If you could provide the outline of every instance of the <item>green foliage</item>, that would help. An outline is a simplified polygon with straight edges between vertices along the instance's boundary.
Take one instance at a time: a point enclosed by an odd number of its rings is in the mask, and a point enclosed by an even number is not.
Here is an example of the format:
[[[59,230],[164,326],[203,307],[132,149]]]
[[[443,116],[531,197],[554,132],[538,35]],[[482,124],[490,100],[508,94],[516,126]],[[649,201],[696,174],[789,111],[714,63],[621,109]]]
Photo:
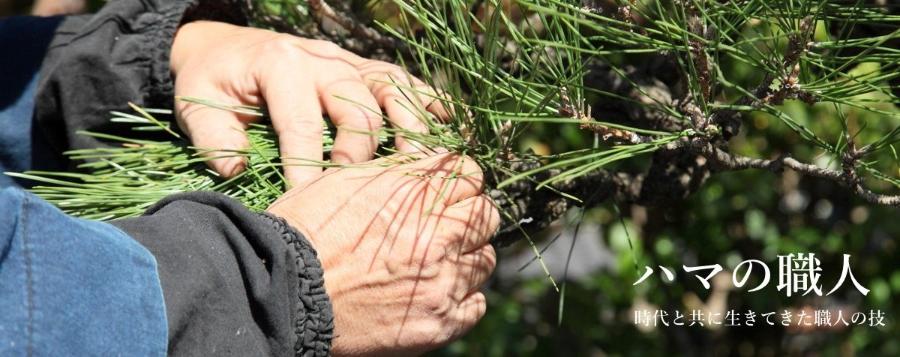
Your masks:
[[[253,123],[247,131],[251,149],[217,154],[215,158],[240,155],[248,158],[247,170],[227,180],[221,179],[204,164],[210,157],[198,156],[202,151],[192,147],[176,133],[169,129],[169,121],[160,122],[153,115],[172,115],[168,110],[141,110],[143,117],[114,111],[112,121],[133,124],[136,131],[153,131],[170,133],[168,140],[153,140],[137,139],[92,132],[81,132],[81,134],[103,139],[111,143],[112,147],[70,151],[66,153],[71,159],[84,161],[77,167],[86,172],[49,172],[7,173],[12,176],[33,180],[42,184],[31,190],[66,212],[84,218],[104,220],[138,216],[152,204],[168,195],[188,191],[208,190],[223,193],[240,201],[253,210],[261,212],[283,193],[285,180],[281,173],[276,137],[270,127]],[[262,114],[250,107],[225,109]],[[326,127],[326,150],[330,151],[332,143]]]
[[[900,17],[858,4],[804,1],[770,3],[763,1],[685,3],[660,1],[618,6],[618,14],[605,14],[602,9],[556,0],[524,0],[508,6],[489,2],[476,10],[471,2],[459,0],[396,0],[398,28],[382,25],[383,31],[403,40],[413,67],[425,79],[448,94],[435,98],[454,110],[451,122],[444,124],[433,123],[422,108],[415,108],[432,129],[431,134],[412,138],[428,146],[442,146],[475,157],[502,188],[515,181],[531,180],[543,171],[554,170],[554,175],[534,183],[541,187],[572,180],[618,162],[647,154],[686,137],[715,141],[725,129],[715,119],[740,112],[779,119],[787,137],[798,137],[804,142],[793,150],[807,157],[839,158],[849,153],[858,156],[861,176],[896,184],[896,158],[876,158],[879,152],[893,151],[900,128],[889,121],[899,115],[891,103],[897,100],[886,83],[900,75],[896,70],[900,53],[884,44],[900,37],[897,30],[876,37],[854,38],[852,29],[859,23],[896,26]],[[586,96],[599,96],[600,100],[635,101],[584,83],[592,60],[608,64],[612,71],[640,91],[644,90],[627,74],[627,65],[644,56],[662,53],[681,67],[680,88],[669,88],[672,99],[665,101],[643,92],[649,103],[638,103],[648,111],[664,113],[679,130],[671,131],[640,127],[647,124],[623,122],[623,118],[591,119]],[[534,155],[522,149],[521,138],[529,135],[539,123],[539,130],[562,131],[560,127],[581,127],[580,136],[593,137],[582,144],[535,157],[546,164],[526,171],[513,171],[514,161]],[[833,112],[841,132],[827,133],[792,109],[799,104],[791,99],[802,99]],[[263,12],[290,9],[306,13],[298,2],[260,2]],[[638,140],[607,140],[610,132],[623,132]],[[764,78],[747,78],[749,73],[762,73]]]

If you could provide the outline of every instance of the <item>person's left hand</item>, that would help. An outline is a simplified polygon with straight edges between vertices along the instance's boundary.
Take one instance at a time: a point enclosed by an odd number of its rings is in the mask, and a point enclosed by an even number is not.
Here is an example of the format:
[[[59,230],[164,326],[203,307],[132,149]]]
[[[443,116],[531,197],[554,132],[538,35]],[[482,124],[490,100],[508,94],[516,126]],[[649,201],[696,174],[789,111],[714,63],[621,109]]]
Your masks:
[[[334,310],[334,336],[331,353],[335,356],[392,356],[415,355],[440,347],[461,336],[477,324],[486,312],[486,296],[479,290],[496,266],[497,258],[490,241],[501,221],[500,213],[491,199],[484,193],[484,174],[476,162],[467,157],[446,153],[415,159],[398,155],[386,157],[356,167],[329,169],[307,185],[287,192],[268,208],[268,212],[283,218],[312,244],[323,267],[325,288]]]
[[[183,25],[176,34],[171,52],[171,69],[175,75],[175,95],[196,97],[227,105],[243,105],[266,106],[279,139],[284,172],[290,184],[296,186],[318,175],[322,169],[315,164],[323,159],[323,111],[339,129],[330,159],[336,163],[356,163],[372,159],[378,143],[376,132],[382,127],[382,107],[393,127],[424,134],[429,129],[417,113],[426,110],[440,119],[447,119],[448,113],[437,98],[434,90],[396,65],[362,58],[330,42],[299,38],[266,30],[249,28],[214,22],[198,21]],[[246,149],[249,145],[244,131],[248,124],[258,118],[180,101],[176,105],[178,124],[191,139],[194,146],[210,150],[207,154],[218,158],[208,162],[214,170],[225,177],[231,177],[243,170],[246,164],[244,157],[229,155],[228,151]],[[399,134],[396,140],[396,148],[402,152],[414,152],[419,148]]]

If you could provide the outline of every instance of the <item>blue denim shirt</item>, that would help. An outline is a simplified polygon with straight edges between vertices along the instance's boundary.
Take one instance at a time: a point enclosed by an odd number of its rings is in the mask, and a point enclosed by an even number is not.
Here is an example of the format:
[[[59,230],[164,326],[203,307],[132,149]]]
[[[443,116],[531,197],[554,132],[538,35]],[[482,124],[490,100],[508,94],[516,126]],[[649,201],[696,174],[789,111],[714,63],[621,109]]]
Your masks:
[[[78,219],[67,215],[35,196],[17,188],[8,187],[0,190],[0,253],[0,356],[165,356],[167,348],[167,329],[164,303],[155,259],[146,249],[120,230],[109,224]]]
[[[41,60],[60,18],[0,18],[0,75],[0,356],[35,355],[91,355],[164,356],[167,350],[167,327],[164,302],[155,259],[150,252],[116,227],[105,223],[83,220],[68,216],[46,202],[16,186],[28,183],[15,181],[1,172],[24,171],[33,168],[35,158],[44,157],[40,143],[33,142],[31,133],[35,91]],[[38,162],[43,168],[53,163]]]

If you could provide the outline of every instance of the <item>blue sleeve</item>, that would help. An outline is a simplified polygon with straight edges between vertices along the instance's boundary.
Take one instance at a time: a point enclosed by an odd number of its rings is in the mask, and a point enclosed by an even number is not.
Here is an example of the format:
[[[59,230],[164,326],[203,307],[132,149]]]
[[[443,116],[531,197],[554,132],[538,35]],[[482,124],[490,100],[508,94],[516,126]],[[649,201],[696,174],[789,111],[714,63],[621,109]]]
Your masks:
[[[39,70],[55,31],[63,18],[59,17],[39,18],[41,17],[22,17],[0,18],[0,48],[4,53],[0,58],[0,188],[18,183],[1,172],[8,171],[22,172],[33,168],[54,169],[59,167],[61,163],[51,162],[51,156],[40,150],[48,146],[33,142],[32,126],[35,92]],[[35,153],[32,148],[38,149]]]
[[[167,324],[164,302],[155,258],[146,249],[120,230],[109,224],[79,219],[66,215],[46,202],[17,188],[0,188],[0,303],[0,356],[42,356],[72,355],[85,356],[115,355],[130,356],[165,356],[167,351]]]

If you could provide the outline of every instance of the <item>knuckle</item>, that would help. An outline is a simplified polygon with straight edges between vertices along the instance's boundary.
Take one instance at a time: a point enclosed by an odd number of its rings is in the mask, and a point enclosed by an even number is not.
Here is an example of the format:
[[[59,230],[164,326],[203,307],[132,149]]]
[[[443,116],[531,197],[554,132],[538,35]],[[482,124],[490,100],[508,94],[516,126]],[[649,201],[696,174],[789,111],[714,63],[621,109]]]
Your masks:
[[[470,326],[476,323],[485,315],[487,308],[487,303],[485,295],[481,292],[475,292],[467,299],[471,299],[464,304],[464,308],[469,311],[464,311],[463,317],[464,315],[466,320],[463,323]]]
[[[498,227],[502,219],[498,208],[492,199],[486,195],[482,195],[483,199],[484,199],[489,210],[489,219],[487,227],[488,229],[488,234],[493,234]]]
[[[451,311],[453,305],[453,301],[441,286],[437,287],[423,294],[423,307],[426,311],[435,316],[444,317],[448,316]],[[443,283],[439,283],[438,285],[443,285]]]
[[[372,131],[380,129],[383,125],[381,116],[365,108],[359,108],[359,114],[351,116],[347,118],[349,125],[356,127],[364,128]]]
[[[311,39],[307,40],[309,44],[314,50],[315,54],[325,57],[337,57],[343,54],[344,50],[340,46],[335,43],[329,41],[323,40],[319,40]]]
[[[335,43],[328,41],[324,41],[321,43],[322,49],[327,52],[326,53],[334,55],[338,55],[343,53],[345,51],[340,46]]]
[[[466,174],[480,176],[484,174],[480,166],[474,159],[464,154],[462,157],[463,163],[462,161],[463,174]]]
[[[433,246],[428,251],[425,258],[426,262],[434,264],[441,261],[451,253],[454,245],[451,238],[455,236],[455,232],[448,232],[446,225],[442,225],[443,227],[439,228],[440,230],[436,231],[434,239],[429,243]]]
[[[425,279],[434,281],[438,280],[443,270],[441,264],[440,264],[443,259],[444,255],[443,253],[439,253],[440,249],[429,249],[429,251],[419,258],[420,260],[417,275],[420,279]]]
[[[298,53],[298,40],[292,36],[283,34],[280,34],[275,36],[263,44],[263,52],[269,54],[277,54],[280,56],[290,56]]]
[[[406,98],[401,90],[397,86],[391,85],[388,83],[380,82],[376,82],[372,88],[372,92],[375,97],[380,98],[384,98],[384,101],[387,103],[391,101],[395,101],[402,100]]]
[[[405,72],[401,67],[395,64],[390,63],[382,61],[370,60],[363,64],[362,67],[366,72],[380,77],[385,77],[392,73]]]
[[[483,248],[482,256],[484,260],[484,263],[488,273],[493,272],[496,267],[497,263],[497,259],[496,252],[492,245],[488,244]]]
[[[406,83],[411,80],[411,75],[406,71],[400,67],[395,65],[391,65],[383,72],[383,76],[384,76],[393,82]]]
[[[431,318],[423,324],[424,326],[424,330],[428,332],[423,335],[423,341],[420,341],[421,343],[434,346],[437,345],[442,345],[450,341],[452,337],[452,334],[448,332],[448,325],[451,325],[445,319],[439,318]]]
[[[225,158],[221,159],[216,164],[214,161],[214,165],[218,164],[217,168],[220,174],[227,178],[232,177],[241,171],[243,171],[246,165],[245,158],[241,157],[233,157],[229,158]]]
[[[479,292],[472,297],[476,300],[475,307],[476,311],[475,316],[475,320],[473,323],[481,319],[486,313],[487,307],[487,303],[486,298],[484,294]]]
[[[375,65],[362,70],[364,77],[376,83],[372,83],[377,86],[388,87],[409,86],[413,81],[411,75],[401,67],[395,65],[382,62],[379,62]]]
[[[435,334],[435,337],[432,342],[436,345],[444,345],[448,343],[454,339],[459,333],[460,328],[458,323],[443,323]]]
[[[261,76],[268,79],[276,75],[280,71],[274,71],[273,68],[285,68],[299,66],[304,67],[309,58],[299,45],[299,39],[289,35],[283,34],[278,34],[260,45],[258,49],[260,55],[255,57],[254,63],[256,71],[259,71]]]
[[[293,119],[288,121],[284,127],[284,133],[296,137],[304,137],[317,138],[321,137],[324,131],[322,123],[317,120],[307,120]],[[295,116],[296,119],[299,116]]]
[[[470,157],[463,155],[461,158],[462,162],[457,173],[469,184],[475,186],[476,190],[481,191],[483,188],[484,174],[482,169],[478,163]]]
[[[445,224],[443,230],[440,234],[439,244],[441,248],[440,250],[441,258],[445,258],[453,260],[455,256],[459,254],[460,246],[464,240],[464,236],[466,229],[464,224],[454,223],[452,224]]]

